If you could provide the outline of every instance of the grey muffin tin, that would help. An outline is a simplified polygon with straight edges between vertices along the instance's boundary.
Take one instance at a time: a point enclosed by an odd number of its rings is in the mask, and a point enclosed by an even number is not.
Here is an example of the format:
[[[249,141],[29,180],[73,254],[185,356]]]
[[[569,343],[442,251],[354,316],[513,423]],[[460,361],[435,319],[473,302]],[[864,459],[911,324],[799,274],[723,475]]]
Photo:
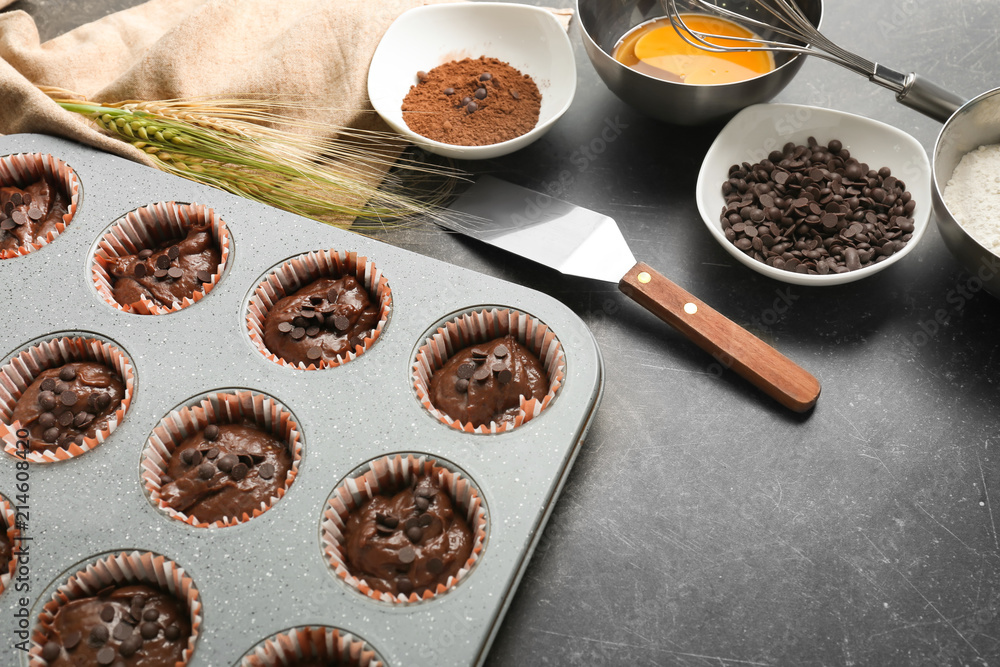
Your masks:
[[[28,344],[67,333],[94,334],[116,344],[131,359],[136,375],[134,399],[124,421],[101,446],[66,462],[30,465],[28,593],[15,592],[11,582],[0,602],[9,620],[27,594],[33,623],[56,585],[102,553],[141,550],[165,555],[187,571],[201,594],[203,623],[190,666],[236,665],[248,650],[274,633],[300,625],[332,625],[366,640],[390,666],[482,664],[593,417],[603,388],[603,365],[597,345],[583,322],[565,306],[546,295],[239,198],[72,142],[41,135],[0,136],[0,154],[46,152],[66,162],[78,174],[82,195],[75,218],[55,241],[23,257],[0,261],[0,349],[5,363]],[[397,452],[426,453],[455,465],[471,478],[484,500],[488,522],[485,549],[472,571],[449,592],[418,603],[396,605],[369,599],[335,577],[320,548],[320,522],[327,497],[348,474],[369,460]],[[234,528],[198,529],[164,515],[149,502],[140,481],[140,452],[160,418],[195,396],[221,388],[246,388],[274,396],[296,416],[304,440],[299,474],[286,495],[264,514]],[[554,331],[565,351],[566,379],[554,401],[539,417],[509,432],[496,435],[466,434],[440,423],[419,404],[410,379],[415,350],[440,323],[460,313],[491,305],[512,307],[538,318]],[[387,278],[393,293],[393,313],[380,339],[364,354],[338,368],[313,371],[290,370],[267,359],[251,344],[244,321],[248,294],[272,267],[302,253],[330,247],[368,256]],[[175,313],[153,316],[122,313],[103,301],[90,282],[90,256],[107,227],[127,212],[160,201],[190,202],[212,207],[230,228],[233,249],[223,280],[200,302]],[[15,458],[3,453],[0,457],[0,492],[15,500]],[[16,661],[8,641],[3,665]]]

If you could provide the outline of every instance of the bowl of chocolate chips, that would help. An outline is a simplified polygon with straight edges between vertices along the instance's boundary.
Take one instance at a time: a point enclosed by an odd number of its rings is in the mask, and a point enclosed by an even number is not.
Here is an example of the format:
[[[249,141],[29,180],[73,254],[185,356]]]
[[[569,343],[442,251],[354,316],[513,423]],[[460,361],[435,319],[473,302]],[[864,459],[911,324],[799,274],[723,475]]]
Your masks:
[[[708,229],[724,249],[738,261],[761,274],[784,282],[812,286],[834,285],[855,281],[883,270],[912,252],[928,228],[931,209],[930,162],[920,143],[904,131],[861,116],[813,106],[785,104],[761,104],[745,108],[724,127],[705,156],[695,190],[699,211]]]
[[[392,129],[431,153],[458,159],[489,159],[516,151],[539,139],[567,110],[575,94],[576,72],[572,47],[565,30],[552,11],[527,5],[495,2],[466,2],[423,6],[409,10],[398,17],[384,34],[369,66],[368,93],[372,106]]]

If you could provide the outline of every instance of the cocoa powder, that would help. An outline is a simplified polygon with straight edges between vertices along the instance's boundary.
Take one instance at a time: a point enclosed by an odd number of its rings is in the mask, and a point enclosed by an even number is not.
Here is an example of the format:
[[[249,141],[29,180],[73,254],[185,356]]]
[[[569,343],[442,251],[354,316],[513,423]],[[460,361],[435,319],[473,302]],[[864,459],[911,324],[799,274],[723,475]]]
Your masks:
[[[481,57],[447,62],[429,71],[417,73],[418,83],[412,86],[402,104],[403,119],[411,130],[432,140],[455,145],[474,146],[490,145],[515,138],[529,132],[538,123],[541,95],[534,80],[497,58]]]

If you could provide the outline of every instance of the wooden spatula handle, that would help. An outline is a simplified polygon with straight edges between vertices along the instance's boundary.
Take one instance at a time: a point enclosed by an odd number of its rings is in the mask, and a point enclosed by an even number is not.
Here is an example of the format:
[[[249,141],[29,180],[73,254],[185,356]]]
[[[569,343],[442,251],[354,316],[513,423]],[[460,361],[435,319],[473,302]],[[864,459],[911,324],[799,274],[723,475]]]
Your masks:
[[[672,326],[710,354],[723,365],[733,370],[785,406],[797,412],[805,412],[817,402],[821,387],[815,377],[749,332],[705,304],[641,261],[618,284],[622,292]]]

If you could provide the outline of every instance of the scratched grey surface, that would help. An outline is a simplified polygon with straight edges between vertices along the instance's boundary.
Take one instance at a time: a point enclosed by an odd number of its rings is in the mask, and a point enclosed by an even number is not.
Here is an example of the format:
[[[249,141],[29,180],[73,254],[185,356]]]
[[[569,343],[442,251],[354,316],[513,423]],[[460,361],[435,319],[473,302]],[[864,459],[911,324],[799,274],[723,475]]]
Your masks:
[[[604,352],[608,379],[603,404],[490,654],[489,665],[997,665],[1000,661],[1000,479],[997,376],[1000,363],[1000,302],[982,292],[962,294],[971,284],[933,229],[908,260],[863,282],[830,289],[786,288],[733,262],[699,223],[693,193],[698,167],[718,128],[684,131],[643,119],[615,98],[592,71],[573,25],[578,68],[578,94],[569,112],[542,141],[510,157],[465,166],[539,188],[568,170],[573,180],[563,197],[615,217],[638,255],[735,320],[750,326],[820,378],[824,390],[815,412],[801,419],[783,412],[732,375],[713,376],[706,356],[610,287],[563,277],[471,241],[435,232],[394,233],[385,239],[396,245],[545,291],[564,301],[590,325]],[[917,71],[968,97],[1000,85],[1000,4],[994,0],[837,0],[829,5],[823,30],[843,45],[898,68]],[[811,61],[776,101],[823,105],[871,117],[904,128],[930,150],[940,125],[895,103],[890,93],[828,63]],[[83,1],[74,17],[60,11],[61,1],[15,2],[41,19],[48,36],[131,3],[118,0]],[[598,138],[608,122],[620,124],[621,134],[590,160],[580,150]],[[781,293],[792,303],[780,314],[773,307]],[[947,321],[932,325],[939,309]]]

